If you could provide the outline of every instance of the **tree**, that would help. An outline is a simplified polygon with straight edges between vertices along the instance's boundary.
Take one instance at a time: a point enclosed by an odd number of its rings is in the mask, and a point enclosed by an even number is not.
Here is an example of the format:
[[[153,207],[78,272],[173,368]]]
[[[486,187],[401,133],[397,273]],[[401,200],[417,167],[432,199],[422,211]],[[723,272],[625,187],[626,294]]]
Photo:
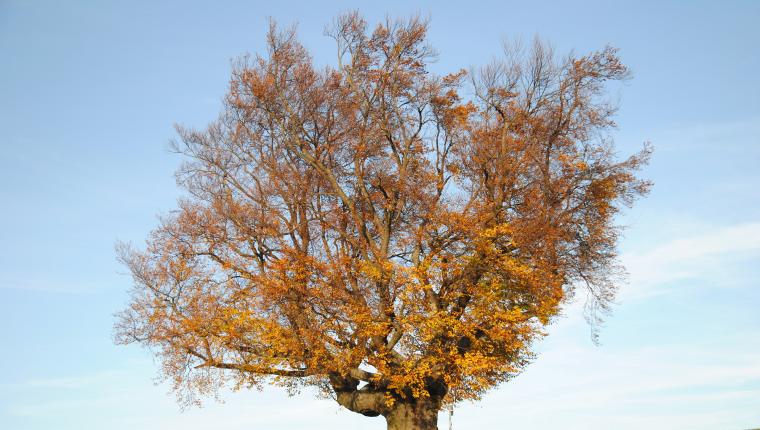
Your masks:
[[[188,157],[176,177],[189,194],[152,234],[143,252],[122,244],[120,255],[135,279],[131,302],[116,324],[117,342],[136,342],[155,349],[181,400],[191,402],[224,386],[239,388],[274,383],[296,390],[305,385],[317,386],[346,409],[369,416],[384,415],[389,429],[436,429],[437,413],[447,403],[480,397],[486,390],[518,374],[532,358],[531,346],[578,288],[587,289],[592,307],[603,312],[614,298],[618,229],[613,218],[620,208],[646,192],[650,184],[635,175],[650,153],[648,149],[619,162],[608,134],[616,107],[604,100],[608,83],[629,76],[613,48],[560,59],[540,40],[529,49],[509,48],[504,58],[470,74],[460,71],[440,78],[427,70],[435,52],[425,43],[427,23],[417,18],[381,23],[371,33],[357,12],[337,18],[328,33],[337,44],[337,67],[318,69],[291,29],[282,31],[272,24],[267,37],[268,55],[240,59],[235,66],[221,116],[203,131],[180,128],[175,148]]]

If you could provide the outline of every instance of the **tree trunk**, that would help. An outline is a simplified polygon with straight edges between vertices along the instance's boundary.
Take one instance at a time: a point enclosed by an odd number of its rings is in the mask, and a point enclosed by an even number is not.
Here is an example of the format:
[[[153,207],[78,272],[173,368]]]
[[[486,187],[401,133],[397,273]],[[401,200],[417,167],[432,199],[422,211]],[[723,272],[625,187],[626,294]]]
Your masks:
[[[440,408],[440,402],[428,399],[417,399],[412,402],[398,402],[388,411],[384,413],[387,423],[387,430],[437,430],[438,412]]]

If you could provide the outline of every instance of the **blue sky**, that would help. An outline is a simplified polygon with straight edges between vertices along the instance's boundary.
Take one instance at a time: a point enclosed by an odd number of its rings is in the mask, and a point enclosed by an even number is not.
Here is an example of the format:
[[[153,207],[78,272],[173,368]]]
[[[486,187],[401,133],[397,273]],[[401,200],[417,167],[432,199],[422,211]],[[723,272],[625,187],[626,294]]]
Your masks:
[[[615,6],[602,2],[537,3],[524,1],[327,3],[307,2],[60,2],[0,0],[0,346],[0,426],[5,429],[254,429],[385,428],[382,419],[362,418],[308,392],[291,399],[278,389],[227,394],[223,405],[209,399],[203,408],[181,412],[165,385],[154,385],[157,367],[148,352],[136,347],[116,347],[111,340],[112,314],[125,305],[130,281],[116,262],[113,249],[116,239],[140,243],[156,224],[156,216],[172,209],[179,194],[172,175],[182,159],[166,150],[175,122],[197,127],[216,117],[229,77],[231,59],[246,52],[262,52],[268,16],[284,24],[298,22],[300,37],[321,64],[334,59],[334,49],[321,30],[337,13],[357,7],[370,21],[419,12],[431,17],[430,41],[441,53],[432,70],[442,73],[484,63],[499,52],[502,39],[540,35],[562,51],[586,52],[612,43],[635,75],[616,95],[622,103],[615,135],[621,154],[631,153],[650,140],[657,151],[644,173],[656,183],[653,193],[619,220],[629,227],[621,244],[622,258],[630,273],[614,312],[601,333],[602,346],[593,346],[578,304],[570,307],[539,347],[540,357],[521,376],[489,393],[481,403],[460,405],[453,416],[457,430],[489,427],[614,429],[743,429],[760,426],[760,167],[760,25],[760,2],[630,2]]]

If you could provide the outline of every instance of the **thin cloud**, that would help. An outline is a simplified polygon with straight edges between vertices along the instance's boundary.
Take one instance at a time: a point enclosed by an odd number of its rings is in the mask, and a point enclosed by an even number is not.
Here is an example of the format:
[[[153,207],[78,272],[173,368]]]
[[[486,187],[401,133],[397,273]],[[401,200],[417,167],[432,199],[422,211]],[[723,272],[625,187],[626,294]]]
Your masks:
[[[33,279],[27,280],[4,278],[0,280],[0,290],[15,290],[48,293],[75,294],[90,294],[98,292],[99,288],[92,283],[86,282],[79,283],[72,281],[60,280],[56,281],[40,279]]]
[[[583,423],[586,429],[688,428],[693,429],[730,428],[760,422],[760,412],[747,406],[760,403],[760,366],[756,358],[760,352],[759,338],[751,332],[746,332],[737,337],[708,345],[665,345],[616,349],[571,346],[564,340],[543,352],[540,359],[521,376],[491,394],[480,405],[466,404],[457,410],[455,427],[462,429],[492,427],[499,421],[494,415],[483,415],[483,411],[506,408],[501,418],[515,428],[548,428]]]
[[[727,267],[758,259],[760,255],[760,223],[755,222],[709,230],[705,228],[703,233],[684,238],[677,238],[642,252],[625,254],[620,257],[629,274],[629,285],[622,289],[622,297],[630,299],[651,297],[668,291],[666,284],[687,279],[699,279],[703,282],[719,283],[725,286],[747,274],[741,270],[735,271],[725,270]]]

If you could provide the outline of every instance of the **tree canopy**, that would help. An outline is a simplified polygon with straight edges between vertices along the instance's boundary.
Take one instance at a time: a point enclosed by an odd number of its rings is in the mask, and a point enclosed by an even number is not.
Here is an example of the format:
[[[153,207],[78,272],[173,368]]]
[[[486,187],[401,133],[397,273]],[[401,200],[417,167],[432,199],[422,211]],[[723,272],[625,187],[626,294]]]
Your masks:
[[[180,129],[175,148],[187,157],[176,177],[189,194],[151,235],[144,250],[122,245],[119,253],[135,279],[131,302],[119,316],[116,340],[152,347],[182,400],[189,401],[229,384],[236,388],[272,383],[294,388],[315,384],[349,410],[371,416],[384,415],[390,428],[434,428],[438,409],[448,402],[478,398],[488,389],[518,374],[532,358],[532,345],[578,289],[588,292],[591,306],[604,312],[615,296],[617,226],[614,214],[646,192],[650,184],[635,175],[651,153],[648,147],[628,158],[618,159],[610,136],[615,108],[606,98],[609,82],[627,79],[629,74],[613,48],[559,58],[548,45],[537,40],[526,49],[508,46],[503,57],[477,69],[437,76],[428,69],[436,54],[426,41],[427,22],[417,18],[383,22],[372,29],[356,12],[337,17],[327,33],[337,44],[337,65],[319,69],[292,30],[270,26],[265,55],[242,58],[235,64],[221,115],[204,130]]]

